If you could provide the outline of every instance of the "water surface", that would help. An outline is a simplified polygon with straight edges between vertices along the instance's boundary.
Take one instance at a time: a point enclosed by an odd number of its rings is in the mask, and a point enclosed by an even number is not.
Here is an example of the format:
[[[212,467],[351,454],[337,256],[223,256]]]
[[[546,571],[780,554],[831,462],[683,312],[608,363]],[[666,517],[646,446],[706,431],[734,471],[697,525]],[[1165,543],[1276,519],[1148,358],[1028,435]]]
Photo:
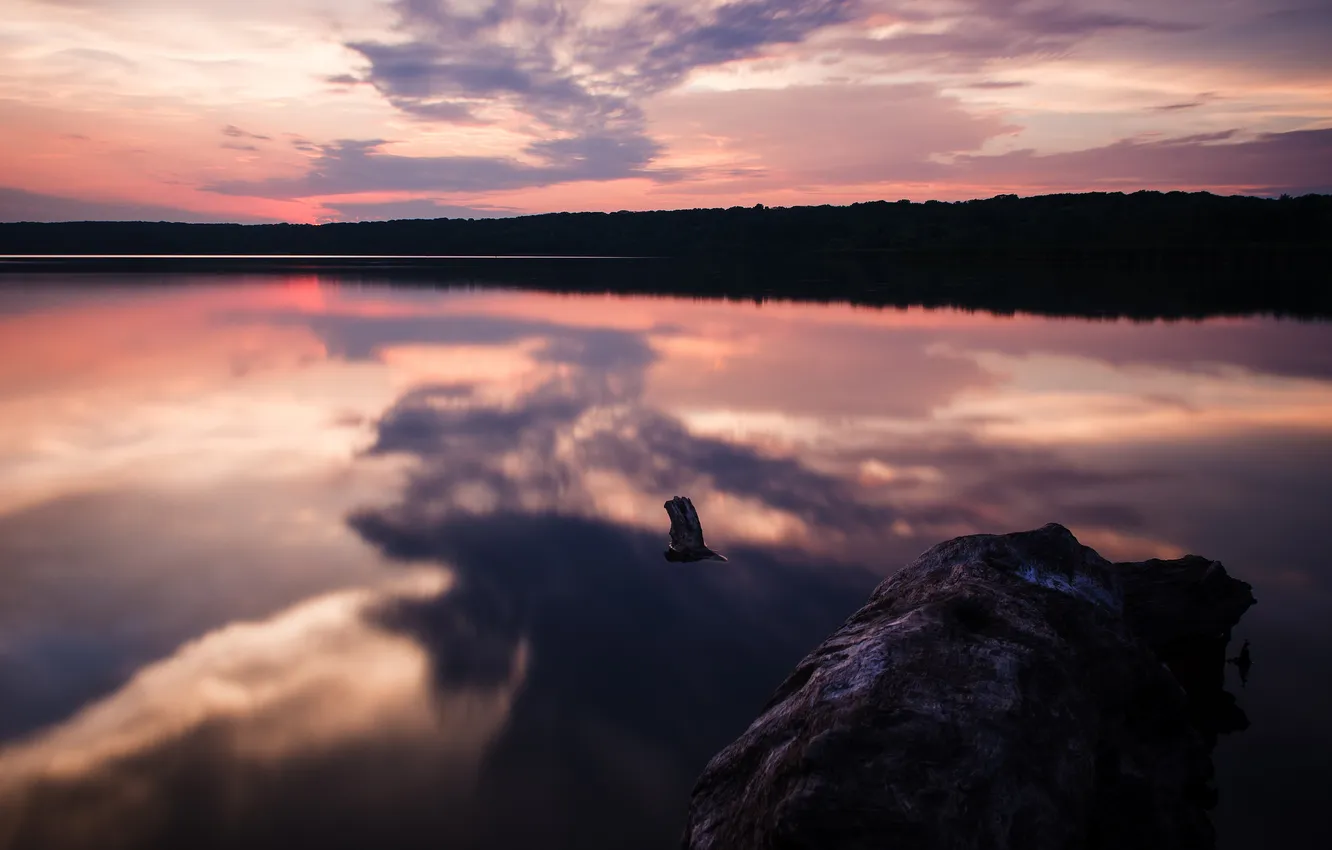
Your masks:
[[[1231,681],[1253,728],[1222,740],[1217,752],[1221,847],[1301,846],[1320,831],[1326,765],[1332,757],[1332,569],[1324,558],[1332,479],[1332,325],[1257,318],[1168,323],[1062,320],[978,313],[339,285],[336,277],[196,277],[140,289],[124,277],[26,275],[0,284],[0,848],[259,847],[675,847],[692,782],[710,756],[742,730],[795,662],[860,604],[876,583],[935,542],[961,533],[1017,531],[1057,520],[1111,559],[1207,554],[1253,585],[1259,601],[1235,636],[1251,638],[1255,663],[1247,688]],[[691,495],[725,564],[665,563],[666,498]]]

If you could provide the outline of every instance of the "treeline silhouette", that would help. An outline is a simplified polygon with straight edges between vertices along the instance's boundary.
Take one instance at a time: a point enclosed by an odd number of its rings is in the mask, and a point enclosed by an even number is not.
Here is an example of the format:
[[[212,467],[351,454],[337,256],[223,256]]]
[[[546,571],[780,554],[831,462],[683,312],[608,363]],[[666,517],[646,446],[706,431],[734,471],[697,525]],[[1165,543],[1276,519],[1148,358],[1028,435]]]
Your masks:
[[[707,209],[656,212],[562,213],[501,219],[449,219],[295,225],[213,225],[133,222],[0,223],[0,254],[190,254],[237,256],[235,262],[175,260],[172,268],[211,269],[257,268],[241,255],[299,255],[291,260],[262,262],[271,269],[314,268],[399,280],[540,286],[560,290],[669,293],[742,298],[808,298],[872,304],[911,303],[972,305],[988,309],[1087,314],[1182,315],[1261,311],[1332,316],[1326,263],[1332,256],[1332,195],[1273,199],[1176,192],[1071,194],[1021,198],[1010,196],[954,203],[869,202],[843,206]],[[487,266],[459,261],[328,261],[311,255],[564,255],[670,258],[665,262],[592,266],[511,261]],[[138,271],[161,270],[163,264],[123,260],[79,263],[85,269]]]
[[[1008,196],[954,203],[871,202],[840,206],[772,208],[762,206],[651,212],[559,213],[498,219],[445,219],[347,223],[250,225],[125,222],[18,223],[0,225],[0,253],[289,254],[519,254],[685,256],[731,251],[838,251],[971,252],[1023,255],[1093,250],[1229,249],[1242,246],[1328,246],[1332,237],[1332,196],[1314,195],[1277,199],[1176,192],[1070,194],[1023,198]]]

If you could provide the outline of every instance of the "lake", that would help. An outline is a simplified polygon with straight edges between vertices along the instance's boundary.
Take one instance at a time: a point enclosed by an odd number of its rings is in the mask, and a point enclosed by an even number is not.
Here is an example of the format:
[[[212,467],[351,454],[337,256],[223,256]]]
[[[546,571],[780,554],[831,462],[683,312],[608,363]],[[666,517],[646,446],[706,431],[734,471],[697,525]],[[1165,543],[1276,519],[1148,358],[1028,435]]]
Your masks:
[[[795,662],[852,613],[880,580],[933,544],[962,533],[1019,531],[1057,520],[1112,560],[1206,554],[1252,585],[1258,600],[1234,635],[1251,640],[1254,665],[1246,686],[1226,672],[1252,727],[1221,739],[1216,755],[1221,848],[1300,847],[1322,832],[1332,734],[1332,574],[1325,544],[1332,515],[1332,324],[1258,317],[1169,322],[1057,319],[980,312],[579,295],[468,288],[379,286],[323,274],[157,276],[150,287],[130,276],[29,274],[0,278],[0,848],[289,847],[669,848],[677,845],[691,785],[709,758],[744,729]],[[692,496],[711,544],[728,563],[667,564],[665,499]]]

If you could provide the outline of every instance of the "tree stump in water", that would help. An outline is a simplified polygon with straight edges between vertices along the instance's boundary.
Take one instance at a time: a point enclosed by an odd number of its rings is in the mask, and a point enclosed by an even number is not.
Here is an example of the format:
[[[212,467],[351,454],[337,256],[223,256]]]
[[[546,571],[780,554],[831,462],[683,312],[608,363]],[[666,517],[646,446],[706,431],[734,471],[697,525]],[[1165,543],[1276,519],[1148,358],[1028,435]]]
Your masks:
[[[1208,811],[1215,803],[1210,755],[1216,734],[1247,725],[1242,713],[1221,687],[1225,645],[1232,627],[1254,601],[1250,586],[1227,575],[1219,563],[1196,557],[1114,565],[1079,543],[1066,528],[1052,524],[1028,533],[961,537],[938,545],[877,587],[867,603],[798,665],[746,732],[711,761],[694,788],[683,845],[692,850],[836,850],[897,848],[1211,848],[1215,842]]]

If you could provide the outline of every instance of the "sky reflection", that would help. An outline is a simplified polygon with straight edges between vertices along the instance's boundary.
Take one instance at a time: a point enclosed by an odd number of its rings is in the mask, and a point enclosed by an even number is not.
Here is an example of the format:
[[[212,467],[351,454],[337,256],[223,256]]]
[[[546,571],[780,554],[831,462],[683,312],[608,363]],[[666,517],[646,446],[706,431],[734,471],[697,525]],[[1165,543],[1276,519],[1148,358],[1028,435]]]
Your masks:
[[[276,845],[296,833],[335,847],[382,840],[401,846],[673,846],[691,782],[710,754],[741,730],[794,661],[850,613],[879,579],[945,536],[1063,523],[1111,559],[1205,553],[1253,584],[1261,604],[1244,621],[1259,663],[1242,698],[1255,729],[1220,750],[1223,838],[1259,835],[1300,820],[1287,803],[1225,807],[1274,783],[1297,801],[1311,760],[1332,746],[1314,720],[1332,693],[1306,684],[1327,662],[1332,576],[1319,558],[1332,464],[1332,328],[1260,318],[1184,323],[1093,322],[932,311],[347,286],[315,278],[140,288],[36,278],[0,293],[0,791],[0,847],[81,847],[113,833],[126,846]],[[732,559],[724,568],[665,565],[663,500],[690,494],[713,542]]]

